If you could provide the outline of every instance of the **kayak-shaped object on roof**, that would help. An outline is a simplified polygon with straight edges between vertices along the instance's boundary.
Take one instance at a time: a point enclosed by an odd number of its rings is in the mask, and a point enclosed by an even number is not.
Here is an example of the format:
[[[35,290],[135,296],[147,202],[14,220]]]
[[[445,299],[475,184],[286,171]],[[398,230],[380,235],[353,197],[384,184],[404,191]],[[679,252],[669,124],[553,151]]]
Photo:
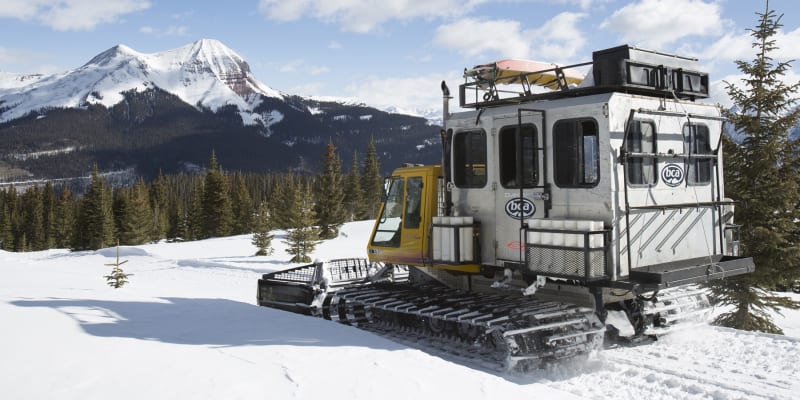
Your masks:
[[[487,64],[478,65],[470,69],[465,69],[464,76],[473,79],[482,85],[501,84],[514,84],[521,83],[526,80],[530,85],[541,86],[553,90],[563,89],[565,85],[579,85],[583,80],[585,75],[574,69],[563,68],[556,64],[520,59],[506,59]]]

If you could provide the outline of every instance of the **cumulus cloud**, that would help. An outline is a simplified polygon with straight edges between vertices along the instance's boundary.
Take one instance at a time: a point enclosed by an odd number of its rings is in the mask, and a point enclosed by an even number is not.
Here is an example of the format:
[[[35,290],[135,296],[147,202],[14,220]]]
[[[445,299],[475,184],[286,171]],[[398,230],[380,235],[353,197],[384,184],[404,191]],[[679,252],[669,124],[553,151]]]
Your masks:
[[[29,73],[52,74],[64,71],[65,67],[53,65],[48,63],[52,58],[47,54],[28,50],[0,47],[0,72]]]
[[[287,73],[304,72],[313,75],[319,75],[324,74],[330,72],[330,68],[326,66],[312,65],[307,64],[305,60],[301,59],[296,59],[285,63],[277,67],[278,72]]]
[[[727,34],[718,39],[710,46],[704,50],[704,56],[727,61],[740,60],[749,60],[755,57],[756,51],[752,46],[754,39],[748,32],[744,32],[738,35]],[[775,40],[777,49],[770,55],[777,60],[792,60],[800,58],[800,27],[790,31],[779,30],[773,38]]]
[[[460,82],[463,78],[455,74],[446,75],[438,73],[404,78],[370,76],[345,86],[345,96],[358,99],[368,104],[383,108],[388,107],[395,107],[402,110],[413,110],[440,109],[442,102],[441,92],[439,88],[444,76],[449,82]]]
[[[581,10],[586,10],[599,3],[607,3],[613,0],[550,0],[560,4],[574,4],[580,6]]]
[[[584,36],[577,24],[587,14],[566,12],[557,15],[537,29],[522,29],[520,22],[511,20],[483,20],[472,18],[462,19],[439,27],[436,31],[433,43],[439,46],[455,50],[469,58],[485,58],[491,55],[512,58],[537,58],[546,61],[562,62],[571,58],[586,44]]]
[[[434,19],[463,15],[473,10],[478,5],[490,0],[295,0],[291,1],[275,0],[259,0],[259,11],[266,19],[281,21],[292,21],[307,17],[314,18],[325,22],[337,24],[345,31],[364,33],[376,30],[384,23],[391,20],[409,20],[417,18]]]
[[[150,8],[149,2],[133,0],[105,0],[101,1],[89,0],[5,0],[0,8],[0,18],[14,18],[27,21],[36,21],[53,29],[61,31],[78,30],[90,30],[100,24],[117,22],[123,15]]]
[[[186,36],[188,33],[188,27],[184,26],[177,26],[171,25],[164,29],[160,29],[149,26],[142,26],[139,30],[139,32],[160,37],[167,36]]]
[[[721,6],[717,2],[700,0],[641,0],[635,3],[629,4],[616,11],[601,23],[599,27],[618,33],[623,42],[658,49],[689,36],[718,36],[723,34],[725,25],[729,23],[721,18]]]

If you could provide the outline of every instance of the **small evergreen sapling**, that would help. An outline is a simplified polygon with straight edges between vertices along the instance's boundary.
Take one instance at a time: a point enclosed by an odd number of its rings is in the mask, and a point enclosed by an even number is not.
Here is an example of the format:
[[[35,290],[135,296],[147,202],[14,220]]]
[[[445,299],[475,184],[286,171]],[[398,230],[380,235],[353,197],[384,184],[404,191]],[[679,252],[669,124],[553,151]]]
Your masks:
[[[123,287],[128,281],[128,277],[134,274],[127,274],[122,270],[121,265],[127,262],[127,260],[119,261],[119,242],[118,240],[116,251],[116,263],[104,264],[107,266],[112,266],[113,268],[111,274],[104,276],[107,280],[107,284],[111,286],[116,289]]]

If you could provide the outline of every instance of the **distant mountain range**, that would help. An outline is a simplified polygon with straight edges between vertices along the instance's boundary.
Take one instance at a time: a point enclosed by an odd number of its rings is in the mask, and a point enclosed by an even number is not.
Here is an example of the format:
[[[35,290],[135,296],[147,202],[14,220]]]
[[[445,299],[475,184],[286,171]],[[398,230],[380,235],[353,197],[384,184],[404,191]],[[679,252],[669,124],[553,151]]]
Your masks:
[[[96,162],[102,170],[132,170],[149,178],[160,170],[167,172],[192,171],[206,164],[213,149],[224,168],[244,171],[317,170],[325,146],[330,139],[339,149],[345,168],[349,167],[353,151],[359,151],[362,159],[370,137],[374,137],[384,171],[388,171],[403,162],[434,163],[439,160],[439,127],[425,118],[386,111],[342,100],[323,100],[292,95],[275,90],[256,79],[245,60],[219,41],[204,39],[179,48],[152,54],[140,53],[124,45],[118,45],[99,54],[77,69],[54,75],[0,73],[0,179],[55,178],[85,175]]]

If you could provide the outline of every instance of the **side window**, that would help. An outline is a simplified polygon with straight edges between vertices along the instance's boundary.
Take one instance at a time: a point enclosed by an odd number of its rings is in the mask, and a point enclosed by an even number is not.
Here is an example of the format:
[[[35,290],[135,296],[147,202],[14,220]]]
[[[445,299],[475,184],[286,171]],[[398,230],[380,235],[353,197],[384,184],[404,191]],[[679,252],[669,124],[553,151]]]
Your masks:
[[[521,186],[517,182],[517,157],[518,153],[516,143],[516,139],[517,125],[504,127],[500,130],[499,139],[500,180],[503,187],[508,188],[518,188]],[[520,133],[522,160],[522,187],[527,188],[531,188],[536,186],[538,182],[538,164],[536,155],[537,141],[537,134],[535,125],[522,125]]]
[[[487,151],[486,136],[485,131],[481,130],[456,133],[453,146],[453,156],[454,182],[457,187],[464,188],[481,188],[485,186],[487,182]]]
[[[597,123],[592,119],[574,119],[572,120],[562,120],[555,123],[553,130],[554,143],[555,183],[560,187],[595,187],[599,181],[599,143]]]
[[[639,120],[633,120],[629,128],[628,136],[626,140],[626,151],[634,153],[656,153],[656,136],[655,127],[652,122]],[[631,185],[652,185],[656,183],[657,176],[655,158],[645,157],[628,157],[627,164],[628,183]]]
[[[691,154],[712,154],[709,129],[706,125],[698,124],[685,124],[683,130],[683,134],[686,141],[685,146],[685,150]],[[710,184],[711,180],[712,159],[690,159],[688,163],[688,169],[687,178],[689,184],[698,185]]]
[[[420,211],[422,190],[422,177],[409,177],[407,181],[406,207],[404,221],[404,228],[415,229],[420,227],[421,217]]]
[[[400,247],[400,232],[403,208],[404,180],[402,177],[392,177],[388,182],[388,188],[386,194],[386,198],[371,244],[379,246]]]

